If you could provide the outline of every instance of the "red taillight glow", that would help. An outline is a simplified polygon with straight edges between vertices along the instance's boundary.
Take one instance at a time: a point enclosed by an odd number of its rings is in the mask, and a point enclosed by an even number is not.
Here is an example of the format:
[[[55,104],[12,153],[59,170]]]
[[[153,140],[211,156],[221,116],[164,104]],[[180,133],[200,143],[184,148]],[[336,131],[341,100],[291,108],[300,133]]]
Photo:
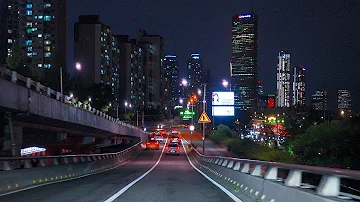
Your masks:
[[[168,146],[165,147],[166,151],[168,150]]]
[[[177,150],[179,151],[180,150],[180,146],[177,146]]]

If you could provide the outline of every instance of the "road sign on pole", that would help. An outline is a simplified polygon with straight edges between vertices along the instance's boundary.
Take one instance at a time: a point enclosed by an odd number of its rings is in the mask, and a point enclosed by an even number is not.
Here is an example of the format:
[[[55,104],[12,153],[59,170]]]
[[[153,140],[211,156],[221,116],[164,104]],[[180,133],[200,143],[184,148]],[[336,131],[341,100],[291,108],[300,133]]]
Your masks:
[[[211,121],[209,117],[208,116],[205,111],[204,111],[199,118],[198,123],[210,123]]]

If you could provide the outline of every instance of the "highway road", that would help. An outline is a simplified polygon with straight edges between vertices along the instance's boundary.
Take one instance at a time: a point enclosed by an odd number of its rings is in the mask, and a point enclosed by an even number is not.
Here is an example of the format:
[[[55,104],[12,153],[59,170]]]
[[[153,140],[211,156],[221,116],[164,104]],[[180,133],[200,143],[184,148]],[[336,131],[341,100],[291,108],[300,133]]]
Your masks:
[[[115,169],[98,174],[78,179],[39,187],[0,197],[0,202],[27,201],[41,201],[52,202],[65,201],[70,202],[74,201],[78,202],[115,201],[145,201],[149,202],[174,201],[197,201],[216,202],[220,201],[224,202],[233,200],[221,190],[213,184],[192,167],[182,147],[180,156],[172,156],[162,155],[163,150],[161,146],[161,150],[146,150],[125,164]]]

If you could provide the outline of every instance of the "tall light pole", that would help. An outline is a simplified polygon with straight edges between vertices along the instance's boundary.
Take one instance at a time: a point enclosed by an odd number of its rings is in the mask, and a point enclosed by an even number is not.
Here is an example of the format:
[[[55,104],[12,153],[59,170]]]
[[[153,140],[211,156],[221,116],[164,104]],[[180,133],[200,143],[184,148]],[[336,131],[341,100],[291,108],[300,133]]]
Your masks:
[[[124,106],[125,112],[126,115],[126,109],[128,105],[128,102],[126,100],[124,104],[125,108]]]
[[[60,92],[63,96],[63,68],[64,67],[60,66]]]
[[[205,107],[206,103],[206,84],[203,84],[204,89],[203,94],[203,112],[206,112],[206,105]],[[204,146],[205,142],[204,144],[205,136],[205,123],[203,123],[203,132],[202,136],[203,148],[202,147],[203,151],[203,156],[204,154]]]

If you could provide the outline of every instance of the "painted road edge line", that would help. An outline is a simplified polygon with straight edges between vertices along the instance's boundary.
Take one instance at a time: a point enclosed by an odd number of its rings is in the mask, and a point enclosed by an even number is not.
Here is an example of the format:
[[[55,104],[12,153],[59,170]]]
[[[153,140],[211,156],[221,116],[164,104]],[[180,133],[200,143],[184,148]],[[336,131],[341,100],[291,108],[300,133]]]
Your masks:
[[[232,199],[237,202],[243,202],[238,198],[234,195],[234,194],[229,191],[224,187],[212,179],[193,165],[193,164],[188,156],[188,155],[186,151],[184,144],[182,144],[184,150],[187,158],[191,166],[202,175],[208,180],[216,186],[227,195]]]
[[[20,189],[9,192],[2,194],[0,194],[0,197],[16,193],[32,189],[48,185],[59,183],[63,182],[70,181],[82,178],[92,175],[100,174],[101,173],[115,169],[126,164],[132,160],[136,157],[141,153],[141,151],[126,161],[112,168],[111,168],[94,173],[90,173],[83,175],[72,178],[66,179],[50,182],[45,183],[41,184],[37,184],[37,185]]]
[[[103,202],[111,202],[118,198],[120,196],[135,184],[142,179],[147,175],[153,170],[155,169],[155,168],[159,163],[162,157],[163,153],[165,149],[165,146],[167,142],[167,139],[166,141],[163,148],[160,156],[156,163],[146,172],[142,175],[124,187],[116,193],[106,200]]]

